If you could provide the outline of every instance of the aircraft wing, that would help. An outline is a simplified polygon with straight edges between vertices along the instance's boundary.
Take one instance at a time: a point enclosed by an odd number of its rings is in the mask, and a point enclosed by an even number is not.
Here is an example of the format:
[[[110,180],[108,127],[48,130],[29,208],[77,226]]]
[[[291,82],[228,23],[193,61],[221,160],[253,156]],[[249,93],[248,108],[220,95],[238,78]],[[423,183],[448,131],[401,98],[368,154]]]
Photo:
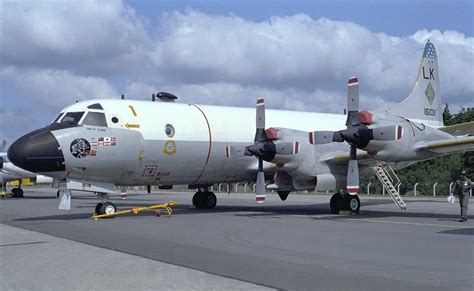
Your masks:
[[[474,136],[474,121],[470,121],[472,122],[469,122],[458,124],[453,125],[440,128],[438,129],[440,130],[450,134],[454,136],[469,135]]]
[[[347,166],[349,159],[349,153],[345,152],[334,152],[329,155],[323,158],[321,161],[330,164],[337,165],[341,165]],[[377,164],[377,161],[372,158],[366,151],[358,150],[357,151],[357,160],[360,165],[366,165],[368,166]]]
[[[461,137],[435,141],[427,142],[422,143],[417,146],[417,151],[427,151],[440,154],[444,154],[461,152],[470,151],[474,151],[474,136],[464,136],[466,137]]]

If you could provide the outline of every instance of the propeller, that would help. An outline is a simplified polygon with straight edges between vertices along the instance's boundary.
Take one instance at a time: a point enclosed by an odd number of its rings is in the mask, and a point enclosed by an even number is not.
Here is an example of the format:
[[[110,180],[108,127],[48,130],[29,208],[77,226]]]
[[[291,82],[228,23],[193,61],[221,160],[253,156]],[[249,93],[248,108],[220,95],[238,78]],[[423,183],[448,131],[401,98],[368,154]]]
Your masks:
[[[263,161],[271,162],[275,157],[275,155],[293,155],[298,153],[300,145],[298,141],[288,142],[280,142],[276,143],[273,141],[280,138],[278,131],[278,129],[274,128],[265,129],[265,106],[264,99],[258,99],[256,105],[256,130],[254,140],[254,144],[247,146],[227,146],[225,150],[225,154],[227,158],[234,158],[244,156],[255,156],[258,160],[258,167],[256,185],[256,199],[257,203],[263,203],[266,197],[265,192],[265,180],[263,168]]]
[[[334,142],[342,142],[347,141],[350,145],[350,150],[347,174],[347,192],[353,195],[357,194],[359,187],[359,172],[356,152],[357,148],[362,149],[366,147],[371,140],[386,141],[397,140],[401,138],[403,134],[403,128],[398,125],[377,127],[372,129],[367,126],[372,123],[372,115],[367,111],[359,112],[359,82],[357,77],[351,77],[348,82],[347,106],[348,112],[346,122],[346,129],[335,132],[331,131],[317,131],[309,133],[309,140],[311,144],[324,144]]]

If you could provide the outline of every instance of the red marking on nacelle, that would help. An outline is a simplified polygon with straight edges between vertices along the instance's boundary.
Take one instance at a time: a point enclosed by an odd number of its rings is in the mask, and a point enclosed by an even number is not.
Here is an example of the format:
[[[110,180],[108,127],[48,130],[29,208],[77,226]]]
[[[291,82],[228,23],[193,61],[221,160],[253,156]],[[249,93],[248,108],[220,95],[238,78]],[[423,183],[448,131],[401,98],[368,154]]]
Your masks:
[[[275,128],[269,128],[265,130],[266,135],[268,139],[272,140],[276,140],[282,137],[279,130]]]
[[[403,134],[403,127],[399,125],[397,125],[397,132],[396,139],[398,140],[402,138]]]
[[[359,115],[359,119],[362,124],[369,125],[373,123],[373,114],[367,111],[361,111],[357,114]]]
[[[298,141],[295,141],[294,144],[293,153],[296,154],[298,153],[300,149],[300,145]]]

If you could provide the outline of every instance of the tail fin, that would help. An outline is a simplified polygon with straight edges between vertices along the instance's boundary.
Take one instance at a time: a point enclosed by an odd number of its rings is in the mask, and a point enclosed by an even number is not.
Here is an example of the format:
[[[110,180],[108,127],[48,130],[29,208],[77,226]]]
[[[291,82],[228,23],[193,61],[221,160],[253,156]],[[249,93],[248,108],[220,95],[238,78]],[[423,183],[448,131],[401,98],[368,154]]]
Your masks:
[[[436,128],[443,126],[443,122],[441,96],[439,87],[439,76],[437,54],[436,50],[433,44],[428,41],[425,46],[418,73],[415,85],[412,91],[407,98],[400,103],[386,110],[387,114],[402,116],[406,118],[414,120]]]

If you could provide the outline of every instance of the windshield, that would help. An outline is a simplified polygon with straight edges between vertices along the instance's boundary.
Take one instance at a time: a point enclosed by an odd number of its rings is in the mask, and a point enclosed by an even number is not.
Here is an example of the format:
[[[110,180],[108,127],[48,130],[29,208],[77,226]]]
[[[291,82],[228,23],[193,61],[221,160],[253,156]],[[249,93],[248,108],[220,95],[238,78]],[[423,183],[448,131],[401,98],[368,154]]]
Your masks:
[[[82,117],[84,113],[85,112],[67,112],[64,116],[61,121],[61,123],[70,122],[78,123]]]
[[[82,123],[83,125],[98,126],[107,126],[106,118],[104,113],[96,112],[88,112]]]
[[[52,123],[58,123],[60,119],[61,119],[64,114],[64,112],[60,112],[62,113],[59,113],[57,117],[56,117]]]

